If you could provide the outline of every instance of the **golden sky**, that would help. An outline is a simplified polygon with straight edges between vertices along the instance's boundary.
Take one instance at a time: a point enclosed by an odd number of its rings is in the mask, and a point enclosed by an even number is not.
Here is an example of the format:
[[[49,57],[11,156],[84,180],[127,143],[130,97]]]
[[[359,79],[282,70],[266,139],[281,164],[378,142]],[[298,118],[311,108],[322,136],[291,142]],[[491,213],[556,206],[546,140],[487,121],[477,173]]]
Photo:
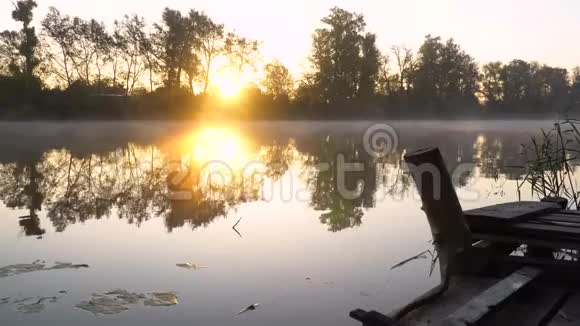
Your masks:
[[[379,47],[384,50],[395,44],[404,44],[416,50],[427,33],[454,38],[481,63],[495,60],[508,61],[515,58],[534,60],[556,66],[570,68],[580,63],[580,43],[578,39],[580,32],[580,0],[447,0],[293,0],[289,1],[263,0],[198,0],[194,1],[178,0],[153,1],[133,0],[99,0],[95,1],[63,0],[38,0],[36,23],[45,15],[49,6],[55,6],[63,13],[110,22],[126,13],[136,13],[144,17],[150,22],[159,20],[161,10],[167,6],[185,11],[190,8],[206,11],[214,20],[225,23],[228,28],[235,29],[239,34],[262,41],[262,52],[266,61],[276,56],[293,71],[299,72],[309,52],[312,32],[331,7],[337,6],[364,14],[370,31],[377,33]],[[14,26],[10,21],[11,4],[9,0],[1,0],[0,5],[0,29]]]

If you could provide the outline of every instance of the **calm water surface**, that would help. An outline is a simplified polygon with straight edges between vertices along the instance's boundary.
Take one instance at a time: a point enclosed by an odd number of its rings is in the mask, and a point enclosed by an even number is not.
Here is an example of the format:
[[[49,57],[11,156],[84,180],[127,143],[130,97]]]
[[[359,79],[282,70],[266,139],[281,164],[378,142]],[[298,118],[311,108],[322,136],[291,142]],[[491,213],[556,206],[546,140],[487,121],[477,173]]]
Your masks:
[[[365,130],[374,122],[289,122],[236,124],[136,122],[0,123],[0,266],[44,260],[48,263],[62,261],[90,265],[90,269],[47,271],[0,278],[0,299],[51,296],[67,290],[58,302],[48,303],[42,312],[34,314],[19,313],[13,304],[0,305],[0,325],[216,325],[358,325],[347,316],[354,307],[388,312],[440,282],[437,272],[430,275],[431,259],[420,259],[393,270],[392,265],[429,248],[430,233],[412,182],[401,168],[401,155],[407,150],[438,145],[455,177],[460,200],[465,209],[517,199],[516,180],[523,172],[508,166],[517,165],[521,145],[542,128],[551,128],[551,121],[427,122],[393,122],[399,144],[391,155],[377,159],[367,154],[362,141]],[[119,288],[142,293],[165,290],[177,291],[180,303],[174,307],[148,308],[138,305],[115,316],[95,316],[74,306],[91,298],[91,294]],[[360,195],[346,199],[337,188],[337,155],[349,162],[362,164],[364,171],[347,173],[344,185]],[[186,270],[175,265],[187,262],[208,267],[200,270]],[[257,310],[237,316],[240,309],[257,302],[262,304]]]

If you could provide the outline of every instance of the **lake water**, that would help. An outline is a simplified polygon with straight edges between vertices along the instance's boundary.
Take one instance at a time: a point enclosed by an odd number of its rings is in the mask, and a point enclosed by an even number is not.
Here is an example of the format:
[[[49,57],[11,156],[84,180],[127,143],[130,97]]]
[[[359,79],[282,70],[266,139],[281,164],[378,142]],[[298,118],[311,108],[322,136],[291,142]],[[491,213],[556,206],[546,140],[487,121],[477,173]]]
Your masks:
[[[0,278],[0,325],[216,325],[357,325],[347,314],[356,307],[387,312],[407,302],[440,281],[436,267],[431,275],[432,261],[428,255],[391,271],[390,267],[431,247],[429,229],[412,181],[402,168],[401,156],[405,151],[438,145],[455,180],[459,198],[464,209],[517,200],[517,180],[523,171],[510,166],[518,165],[521,144],[544,128],[552,127],[552,121],[507,121],[393,122],[385,129],[384,122],[324,122],[219,123],[215,121],[199,123],[133,122],[0,123],[0,266],[35,262],[87,264],[89,268],[42,271]],[[113,315],[95,315],[74,306],[92,298],[92,293],[103,293],[116,288],[136,292],[175,291],[179,304],[167,307],[148,307],[141,304],[130,305],[129,310]],[[369,152],[364,132],[370,127],[388,132],[387,156]],[[37,314],[18,311],[19,300],[52,297]],[[341,158],[345,163],[357,163],[363,170],[339,176]],[[256,310],[237,315],[241,309],[255,303],[262,303]],[[175,266],[180,263],[197,264],[199,270]],[[530,199],[529,190],[521,195]]]

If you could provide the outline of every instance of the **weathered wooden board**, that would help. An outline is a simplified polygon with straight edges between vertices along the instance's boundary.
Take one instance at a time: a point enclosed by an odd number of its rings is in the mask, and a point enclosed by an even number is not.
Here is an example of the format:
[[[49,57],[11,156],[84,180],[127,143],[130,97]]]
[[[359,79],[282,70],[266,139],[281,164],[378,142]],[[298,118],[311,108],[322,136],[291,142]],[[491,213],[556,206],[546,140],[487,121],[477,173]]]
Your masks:
[[[540,239],[523,235],[498,234],[484,233],[474,233],[473,236],[474,239],[491,241],[491,242],[506,243],[510,243],[525,244],[542,247],[549,248],[559,249],[563,248],[568,249],[580,249],[580,241],[577,239]]]
[[[560,226],[572,228],[580,228],[580,223],[567,221],[564,221],[556,219],[543,219],[538,218],[527,221],[528,223],[539,224],[547,225]]]
[[[502,308],[483,319],[478,325],[479,326],[513,325],[524,326],[533,326],[544,325],[547,321],[551,320],[563,301],[567,296],[567,291],[564,289],[552,287],[542,284],[531,283],[530,286],[521,291],[515,296]]]
[[[472,233],[479,235],[473,238],[478,239],[491,240],[489,236],[508,236],[515,242],[522,244],[531,244],[527,240],[551,241],[569,243],[574,246],[568,247],[560,247],[570,249],[579,247],[576,243],[580,243],[580,223],[568,221],[566,217],[559,214],[555,215],[544,215],[529,220],[506,224],[500,223],[495,223],[479,224],[472,226]]]
[[[487,220],[493,222],[511,222],[518,221],[540,215],[560,210],[560,207],[554,203],[521,201],[523,202],[514,202],[495,205],[471,210],[465,211],[464,214],[468,221],[478,222],[482,220]]]
[[[580,229],[575,227],[571,227],[566,225],[546,224],[524,222],[510,225],[511,226],[506,227],[506,232],[513,233],[522,234],[526,234],[538,237],[544,239],[572,239],[576,238],[580,242]]]
[[[491,278],[464,276],[458,276],[451,276],[449,289],[444,293],[437,300],[410,313],[401,320],[400,325],[406,325],[421,326],[436,325],[463,305],[499,281],[499,279]]]
[[[539,269],[528,267],[524,267],[503,279],[468,302],[456,311],[450,315],[443,321],[442,325],[452,325],[456,326],[463,325],[472,325],[478,322],[485,316],[495,309],[499,309],[504,302],[524,287],[539,277],[543,272]]]
[[[557,212],[561,214],[563,214],[577,216],[580,218],[580,210],[561,210]]]
[[[559,221],[573,223],[580,224],[580,216],[576,215],[565,214],[559,213],[552,213],[545,215],[541,215],[534,219],[540,220]]]
[[[580,293],[576,293],[575,295],[571,296],[563,306],[548,325],[549,326],[580,326]]]

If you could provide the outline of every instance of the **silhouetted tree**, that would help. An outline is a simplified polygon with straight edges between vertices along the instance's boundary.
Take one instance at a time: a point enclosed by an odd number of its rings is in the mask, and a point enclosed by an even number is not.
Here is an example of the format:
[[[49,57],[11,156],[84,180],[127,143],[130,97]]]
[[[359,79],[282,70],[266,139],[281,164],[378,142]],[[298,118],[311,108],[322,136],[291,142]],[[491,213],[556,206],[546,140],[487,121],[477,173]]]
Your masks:
[[[178,11],[167,8],[162,13],[162,24],[154,24],[156,31],[153,37],[154,52],[160,63],[160,68],[164,76],[165,86],[170,89],[180,87],[180,83],[182,64],[182,60],[183,54],[187,52],[188,45],[186,41],[187,36],[186,25],[186,18]]]
[[[145,28],[145,24],[144,20],[136,15],[130,16],[126,16],[120,21],[115,21],[115,31],[114,35],[115,45],[119,50],[124,66],[123,75],[125,88],[127,95],[131,95],[141,75],[146,68],[146,66],[142,59],[142,32]]]
[[[258,42],[228,31],[224,25],[215,23],[206,13],[191,9],[186,13],[168,8],[163,9],[160,23],[147,25],[143,18],[136,15],[122,17],[109,27],[97,19],[84,19],[63,14],[52,6],[41,22],[42,30],[39,41],[32,23],[36,0],[17,0],[11,17],[23,26],[17,31],[6,30],[0,33],[0,104],[8,109],[25,104],[29,107],[49,107],[42,114],[64,114],[82,111],[76,108],[107,108],[97,113],[128,117],[129,112],[156,114],[153,108],[182,106],[200,108],[209,107],[222,101],[212,102],[212,79],[219,74],[241,80],[241,75],[256,72],[261,61]],[[367,31],[363,15],[335,7],[321,21],[323,26],[313,32],[310,65],[296,83],[296,90],[289,70],[277,61],[264,66],[264,79],[259,82],[267,97],[254,85],[243,90],[238,106],[252,106],[274,117],[286,117],[290,105],[298,108],[291,113],[314,117],[349,114],[341,110],[348,104],[362,108],[365,115],[380,113],[434,115],[449,109],[445,114],[457,114],[459,109],[490,107],[495,112],[548,113],[580,106],[580,83],[577,71],[570,76],[566,69],[516,59],[508,63],[490,62],[479,69],[474,59],[452,39],[446,40],[428,34],[417,52],[403,46],[392,46],[387,53],[379,52],[376,35]],[[50,88],[33,97],[21,95],[34,88],[40,90],[41,85]],[[107,96],[115,94],[135,95],[136,101]],[[144,107],[146,110],[125,110],[126,106]],[[154,93],[158,87],[161,93],[145,97],[146,92]],[[196,99],[198,93],[206,93],[206,97]],[[290,96],[292,101],[277,101]]]
[[[404,46],[394,46],[390,48],[392,53],[393,53],[397,68],[398,89],[401,91],[407,91],[411,83],[410,78],[413,72],[414,66],[414,59],[413,54],[411,49]]]
[[[38,85],[34,73],[36,67],[41,63],[38,54],[38,47],[39,41],[35,29],[31,24],[33,19],[33,10],[38,6],[34,0],[18,0],[14,5],[14,9],[12,12],[12,18],[16,21],[22,23],[22,29],[19,31],[3,31],[0,35],[0,63],[4,63],[8,67],[7,72],[14,77],[22,79],[27,90],[30,90],[33,84]]]
[[[479,74],[476,63],[473,58],[462,50],[451,38],[445,43],[442,42],[440,37],[434,37],[427,35],[423,44],[418,51],[418,59],[413,75],[413,80],[415,95],[420,103],[431,107],[443,104],[454,104],[454,106],[461,104],[475,104],[477,101],[475,94],[478,89]]]
[[[223,55],[225,51],[225,42],[224,25],[215,23],[208,17],[200,22],[200,32],[201,42],[200,51],[202,79],[203,85],[203,93],[207,93],[209,88],[215,59],[221,55]]]
[[[376,39],[373,34],[365,34],[365,21],[362,15],[354,13],[336,7],[331,10],[331,14],[321,20],[327,27],[318,29],[314,32],[312,51],[310,58],[314,75],[315,82],[321,96],[320,100],[324,103],[331,103],[342,102],[353,99],[363,93],[374,92],[378,75],[379,63],[379,56],[375,43]]]
[[[376,45],[376,35],[371,33],[367,33],[362,40],[361,49],[362,55],[360,65],[360,71],[358,83],[358,97],[365,98],[369,98],[375,95],[378,85],[379,69],[381,62],[381,54]]]
[[[532,75],[533,75],[530,64],[522,60],[514,60],[505,66],[502,74],[504,103],[508,105],[517,105],[524,102],[531,96],[532,82]]]
[[[161,69],[164,73],[166,87],[170,89],[175,89],[181,87],[181,79],[182,73],[187,73],[191,90],[193,87],[193,82],[197,77],[200,71],[199,66],[200,62],[198,52],[202,45],[201,35],[207,25],[208,18],[205,14],[191,9],[187,16],[183,15],[178,11],[166,8],[162,16],[163,24],[155,24],[156,31],[153,36],[153,51],[160,63]]]
[[[57,83],[63,84],[69,88],[75,80],[74,73],[75,65],[73,52],[75,43],[75,36],[73,20],[69,15],[62,15],[55,7],[50,7],[47,16],[43,19],[41,23],[44,33],[48,39],[45,43],[47,47],[46,52],[50,62],[50,71],[56,78]]]
[[[225,52],[228,57],[230,66],[235,70],[240,73],[247,67],[254,69],[256,69],[256,63],[259,54],[258,49],[259,42],[245,38],[232,33],[228,33],[225,43]]]
[[[502,76],[504,68],[502,62],[492,62],[487,64],[483,65],[482,70],[482,78],[481,82],[482,86],[481,91],[484,99],[486,103],[490,106],[495,106],[499,104],[503,101],[503,85]]]
[[[85,81],[89,86],[92,82],[95,74],[97,85],[101,82],[104,65],[107,63],[109,50],[108,48],[111,44],[110,37],[107,32],[104,23],[100,23],[93,19],[86,21],[79,18],[73,18],[72,34],[74,32],[74,42],[71,51],[71,56],[74,57],[75,68],[80,79]]]
[[[6,30],[0,33],[0,67],[2,75],[11,76],[18,76],[20,72],[21,64],[19,61],[19,53],[18,49],[20,41],[19,32]]]
[[[266,94],[271,96],[275,99],[285,98],[288,99],[292,93],[294,86],[294,82],[291,75],[289,71],[282,63],[275,59],[274,61],[266,65],[264,68],[265,77],[262,83]]]
[[[35,28],[30,26],[33,18],[33,9],[37,7],[35,0],[21,0],[16,2],[14,11],[12,13],[12,18],[17,21],[22,23],[22,28],[20,32],[20,43],[18,49],[19,54],[24,57],[22,71],[27,87],[30,87],[34,77],[34,69],[38,66],[40,62],[37,56],[38,39],[36,35]]]

